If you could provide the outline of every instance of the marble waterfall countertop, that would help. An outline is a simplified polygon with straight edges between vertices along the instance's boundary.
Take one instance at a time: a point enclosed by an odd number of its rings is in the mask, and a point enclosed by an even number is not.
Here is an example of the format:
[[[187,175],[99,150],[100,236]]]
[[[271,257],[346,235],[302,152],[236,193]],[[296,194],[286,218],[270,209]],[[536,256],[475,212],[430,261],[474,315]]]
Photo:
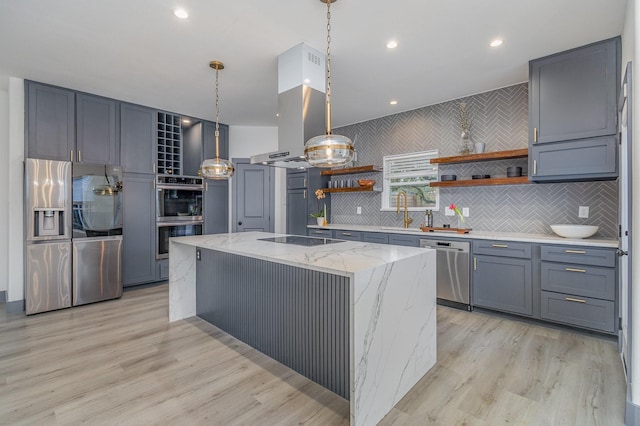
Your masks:
[[[310,247],[258,240],[279,235],[259,232],[242,233],[209,235],[171,238],[169,261],[169,322],[196,316],[196,287],[207,284],[207,280],[198,281],[196,264],[197,248],[219,251],[347,277],[349,281],[349,361],[350,419],[352,425],[376,425],[436,363],[436,250],[349,241]]]
[[[460,234],[453,232],[422,232],[418,227],[412,227],[407,229],[400,227],[391,227],[360,225],[336,224],[331,224],[326,226],[308,225],[308,228],[319,229],[342,230],[369,232],[392,233],[421,236],[426,238],[431,237],[441,237],[471,239],[514,241],[534,243],[544,243],[596,247],[618,248],[618,240],[614,239],[605,239],[593,238],[579,239],[565,238],[552,234],[510,233],[505,232],[473,231],[467,234]]]

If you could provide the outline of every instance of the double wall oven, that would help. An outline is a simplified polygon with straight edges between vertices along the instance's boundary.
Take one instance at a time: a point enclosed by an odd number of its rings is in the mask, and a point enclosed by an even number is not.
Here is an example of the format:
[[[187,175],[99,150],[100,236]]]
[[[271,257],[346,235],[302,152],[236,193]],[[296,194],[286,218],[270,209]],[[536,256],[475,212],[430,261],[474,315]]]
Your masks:
[[[173,237],[197,235],[202,235],[203,229],[203,197],[205,188],[203,179],[199,177],[164,175],[158,175],[156,182],[157,195],[156,206],[157,213],[156,222],[157,226],[156,255],[157,259],[168,258],[169,252],[169,239]]]

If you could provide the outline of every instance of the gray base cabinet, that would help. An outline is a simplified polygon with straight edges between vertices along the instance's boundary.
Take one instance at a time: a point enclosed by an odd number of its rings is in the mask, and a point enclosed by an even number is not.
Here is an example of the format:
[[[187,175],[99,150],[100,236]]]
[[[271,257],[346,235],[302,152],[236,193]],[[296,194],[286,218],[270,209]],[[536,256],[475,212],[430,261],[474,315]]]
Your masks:
[[[523,315],[531,316],[533,312],[533,305],[532,300],[533,296],[531,266],[531,259],[510,258],[493,256],[477,255],[474,259],[473,276],[473,305]]]
[[[64,161],[72,161],[75,148],[75,95],[73,91],[34,82],[29,81],[25,82],[26,100],[25,110],[26,114],[26,157],[31,158]]]
[[[122,260],[122,276],[123,286],[128,286],[156,281],[155,234],[155,191],[154,187],[155,175],[144,175],[124,173],[123,178],[123,237]]]
[[[228,213],[228,181],[205,181],[204,206],[204,234],[227,233],[229,227],[228,222],[229,218]]]
[[[120,165],[118,127],[117,102],[114,100],[86,94],[78,93],[76,97],[76,146],[75,161],[92,164],[101,164]]]
[[[617,124],[617,96],[620,85],[620,37],[617,37],[531,61],[529,67],[529,169],[532,181],[563,181],[615,179],[618,173],[616,144]]]

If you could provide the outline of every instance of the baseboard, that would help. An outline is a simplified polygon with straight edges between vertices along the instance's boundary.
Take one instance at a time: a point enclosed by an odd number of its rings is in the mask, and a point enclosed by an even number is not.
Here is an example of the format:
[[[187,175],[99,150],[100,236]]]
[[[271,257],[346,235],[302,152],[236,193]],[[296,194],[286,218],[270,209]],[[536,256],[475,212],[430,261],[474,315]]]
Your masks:
[[[6,293],[8,292],[4,291],[0,291],[0,303],[2,303],[6,302]]]
[[[635,404],[631,400],[631,388],[628,383],[627,388],[626,404],[625,411],[625,426],[636,426],[640,425],[640,406]]]
[[[5,309],[6,307],[6,312],[7,314],[20,313],[24,312],[24,300],[18,300],[16,301],[6,302]]]

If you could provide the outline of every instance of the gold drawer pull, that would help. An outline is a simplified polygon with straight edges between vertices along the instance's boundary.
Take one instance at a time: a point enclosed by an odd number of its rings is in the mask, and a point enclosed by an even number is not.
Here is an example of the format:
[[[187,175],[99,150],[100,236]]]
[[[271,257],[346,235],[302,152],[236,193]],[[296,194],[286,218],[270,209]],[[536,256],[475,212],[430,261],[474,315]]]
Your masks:
[[[506,244],[492,244],[492,247],[499,248],[508,248],[508,245]]]
[[[347,232],[343,232],[342,235],[345,236],[351,236],[352,234]]]
[[[578,254],[586,254],[586,251],[582,250],[572,250],[569,249],[565,250],[565,253]]]
[[[537,142],[538,137],[537,133],[538,135],[537,129],[538,128],[534,127],[534,142]]]
[[[315,231],[316,234],[322,234],[325,232],[321,231]]]
[[[566,302],[567,301],[581,303],[586,303],[586,301],[582,299],[578,299],[569,297],[565,297]]]
[[[565,268],[566,271],[573,272],[586,273],[586,270],[582,269],[570,268]]]

